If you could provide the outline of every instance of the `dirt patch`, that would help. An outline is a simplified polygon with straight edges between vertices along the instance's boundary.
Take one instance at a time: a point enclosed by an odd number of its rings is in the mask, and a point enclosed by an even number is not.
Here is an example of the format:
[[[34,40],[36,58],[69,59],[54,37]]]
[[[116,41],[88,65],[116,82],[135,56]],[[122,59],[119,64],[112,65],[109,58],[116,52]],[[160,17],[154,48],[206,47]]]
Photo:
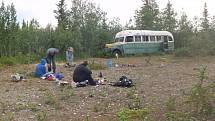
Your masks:
[[[61,87],[57,86],[54,82],[31,77],[35,65],[16,65],[18,66],[4,68],[0,72],[0,87],[1,91],[0,96],[0,119],[20,121],[51,120],[62,121],[68,120],[75,121],[85,120],[94,121],[117,121],[118,119],[116,114],[122,107],[128,107],[129,103],[129,94],[133,89],[125,88],[113,87],[109,85],[91,86],[81,88]],[[121,58],[118,60],[113,59],[113,65],[118,64],[119,66],[111,69],[99,70],[93,70],[93,76],[96,78],[100,71],[110,81],[115,81],[124,75],[133,80],[136,86],[135,92],[141,100],[141,106],[150,105],[153,110],[153,119],[163,121],[163,104],[168,98],[172,96],[180,98],[182,95],[183,91],[190,89],[190,87],[198,81],[195,68],[199,67],[206,64],[210,81],[215,79],[215,63],[215,57],[193,58],[174,58],[170,56],[158,56],[150,58],[149,63],[147,57],[135,57]],[[71,81],[74,68],[66,68],[61,64],[57,64],[57,71],[62,73],[65,77],[64,80]],[[27,75],[27,80],[16,83],[10,81],[10,75],[14,73],[23,73]],[[92,61],[93,60],[104,65],[106,63],[106,59],[93,58],[88,60]],[[136,66],[127,66],[130,64],[134,64]]]

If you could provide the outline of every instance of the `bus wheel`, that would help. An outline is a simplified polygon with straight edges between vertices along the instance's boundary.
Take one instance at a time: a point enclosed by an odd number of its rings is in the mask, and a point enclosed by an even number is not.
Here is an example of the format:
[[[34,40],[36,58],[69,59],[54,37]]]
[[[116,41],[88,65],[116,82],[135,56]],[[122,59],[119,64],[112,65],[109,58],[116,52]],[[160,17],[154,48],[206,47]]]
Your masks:
[[[118,57],[116,56],[120,57],[121,56],[121,52],[118,50],[114,50],[116,51],[113,51],[112,55],[115,57]]]

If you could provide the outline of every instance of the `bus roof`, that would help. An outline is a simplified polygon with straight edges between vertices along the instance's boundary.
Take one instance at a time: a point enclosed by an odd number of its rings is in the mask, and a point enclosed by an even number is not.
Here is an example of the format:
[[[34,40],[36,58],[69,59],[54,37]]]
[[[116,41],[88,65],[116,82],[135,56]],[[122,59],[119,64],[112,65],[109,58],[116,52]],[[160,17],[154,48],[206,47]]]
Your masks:
[[[146,30],[123,30],[125,31],[121,31],[116,34],[115,38],[127,36],[142,35],[159,35],[157,36],[161,35],[159,36],[163,35],[170,36],[173,38],[173,36],[170,32],[166,31],[160,31]]]

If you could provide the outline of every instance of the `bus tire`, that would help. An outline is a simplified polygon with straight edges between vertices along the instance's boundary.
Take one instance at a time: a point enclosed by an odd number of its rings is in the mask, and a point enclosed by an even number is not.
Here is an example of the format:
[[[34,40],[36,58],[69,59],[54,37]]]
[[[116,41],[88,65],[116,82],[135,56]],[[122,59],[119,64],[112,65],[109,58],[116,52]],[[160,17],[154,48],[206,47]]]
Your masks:
[[[114,50],[112,54],[115,58],[117,53],[119,55],[117,56],[122,56],[122,53],[118,50]]]

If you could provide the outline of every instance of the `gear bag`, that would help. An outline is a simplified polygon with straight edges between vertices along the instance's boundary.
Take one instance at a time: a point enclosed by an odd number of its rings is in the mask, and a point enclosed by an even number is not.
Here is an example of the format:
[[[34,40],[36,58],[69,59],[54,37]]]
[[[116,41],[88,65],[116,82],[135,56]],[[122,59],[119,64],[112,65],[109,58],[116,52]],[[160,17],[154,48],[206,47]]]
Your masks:
[[[120,77],[119,81],[114,83],[113,86],[122,87],[130,87],[134,86],[132,80],[127,78],[126,76],[121,76],[123,77]]]

